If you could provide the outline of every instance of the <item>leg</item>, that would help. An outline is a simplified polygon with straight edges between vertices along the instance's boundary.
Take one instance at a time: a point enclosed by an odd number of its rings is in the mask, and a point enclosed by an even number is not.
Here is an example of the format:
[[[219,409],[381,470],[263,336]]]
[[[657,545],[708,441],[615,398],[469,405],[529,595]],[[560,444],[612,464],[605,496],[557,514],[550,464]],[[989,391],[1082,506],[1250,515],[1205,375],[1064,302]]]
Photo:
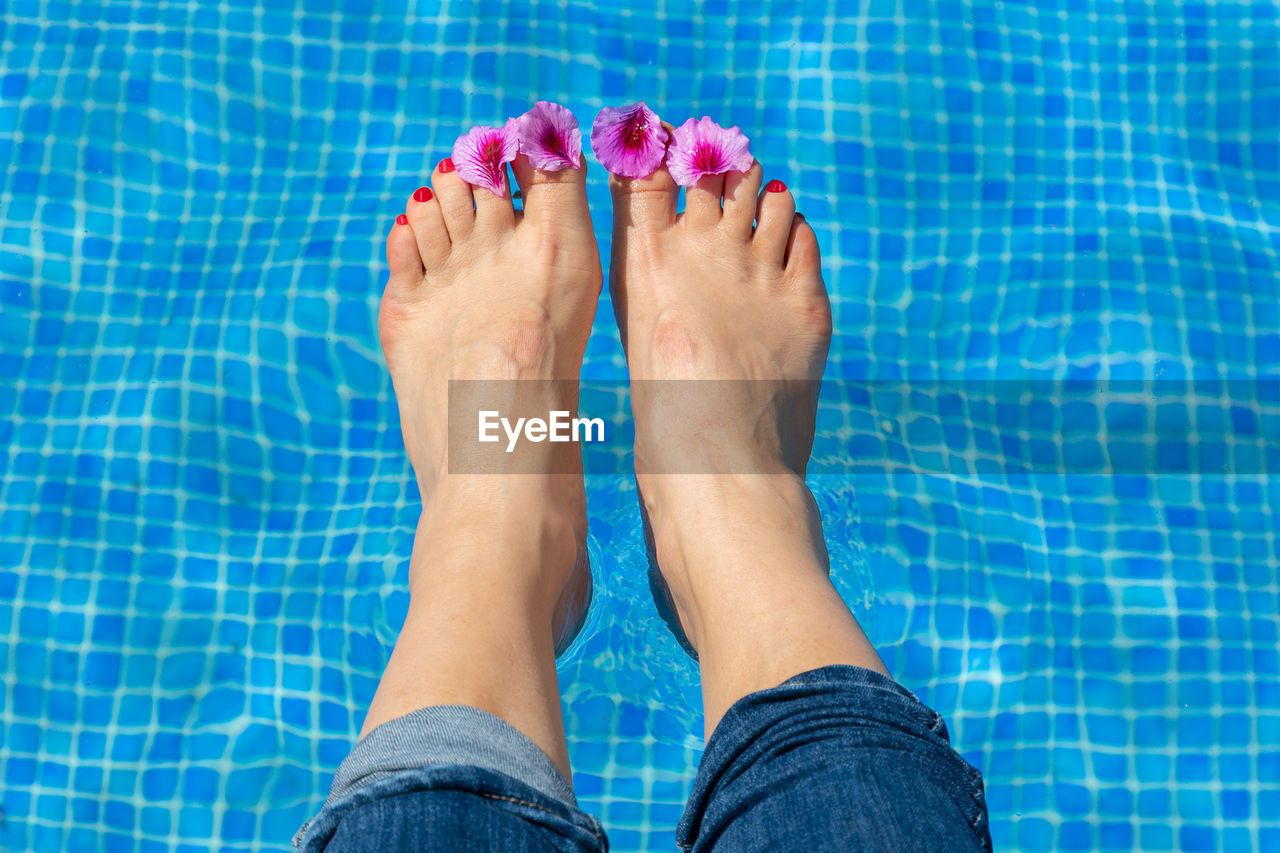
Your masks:
[[[750,172],[703,179],[703,185],[689,190],[686,214],[675,217],[675,185],[664,169],[643,181],[612,180],[616,208],[611,287],[635,390],[637,476],[658,559],[681,624],[700,658],[708,735],[733,701],[804,671],[831,664],[852,664],[887,674],[881,660],[830,582],[820,519],[803,477],[813,435],[813,409],[829,342],[831,318],[813,230],[794,214],[794,202],[787,191],[760,193],[761,169],[757,162]],[[703,458],[688,449],[715,444]]]
[[[424,500],[409,570],[410,608],[361,730],[361,743],[335,779],[329,803],[345,798],[342,821],[318,819],[341,849],[391,849],[388,835],[366,832],[400,814],[394,830],[405,843],[439,847],[450,834],[440,820],[457,820],[458,797],[478,799],[465,807],[478,820],[496,809],[524,813],[504,821],[514,827],[560,821],[550,832],[559,837],[591,822],[574,807],[555,665],[556,651],[580,626],[591,590],[585,553],[586,517],[581,458],[547,457],[547,466],[522,473],[460,473],[449,468],[450,380],[497,380],[500,387],[533,385],[554,409],[576,410],[576,383],[601,285],[599,260],[586,203],[585,168],[554,173],[535,171],[523,155],[512,165],[524,194],[524,211],[514,211],[511,198],[465,184],[446,159],[432,176],[432,188],[417,192],[387,238],[391,275],[379,313],[380,336],[399,404],[405,445]],[[536,791],[511,793],[495,775],[515,766],[534,767],[526,780]],[[499,832],[490,849],[525,849]],[[432,757],[424,767],[404,766],[406,754]],[[553,801],[524,810],[541,792]],[[470,762],[468,751],[488,757]]]
[[[940,719],[892,681],[878,655],[830,581],[820,516],[804,477],[812,445],[817,394],[832,329],[814,232],[795,212],[791,194],[776,180],[762,192],[759,163],[748,172],[706,179],[687,191],[686,213],[675,215],[676,187],[664,169],[643,180],[612,179],[616,212],[610,284],[633,381],[637,477],[648,536],[678,620],[700,660],[708,747],[680,836],[696,850],[772,849],[786,837],[788,849],[969,849],[981,840],[981,784],[972,769],[951,750]]]
[[[449,379],[576,380],[590,330],[600,283],[599,261],[585,199],[585,169],[539,173],[522,156],[515,166],[525,194],[524,212],[514,212],[510,198],[465,184],[447,162],[433,174],[433,194],[426,201],[409,200],[405,224],[397,224],[387,240],[392,274],[380,311],[380,333],[401,411],[405,444],[424,498],[410,569],[410,610],[364,724],[362,735],[386,721],[427,705],[464,704],[490,711],[529,736],[569,776],[554,663],[557,634],[580,615],[556,606],[567,597],[585,605],[585,499],[581,472],[522,475],[448,473],[446,443]]]

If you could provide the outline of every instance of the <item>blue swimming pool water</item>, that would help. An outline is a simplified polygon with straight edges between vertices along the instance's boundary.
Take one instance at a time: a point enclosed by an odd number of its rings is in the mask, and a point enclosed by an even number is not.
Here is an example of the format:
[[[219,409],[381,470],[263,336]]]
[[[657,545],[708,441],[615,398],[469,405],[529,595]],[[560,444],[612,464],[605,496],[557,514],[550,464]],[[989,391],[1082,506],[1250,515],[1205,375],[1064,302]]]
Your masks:
[[[0,0],[0,753],[0,848],[7,850],[280,850],[318,803],[353,738],[406,604],[403,586],[416,500],[374,331],[385,228],[461,129],[523,112],[536,97],[565,102],[587,123],[599,107],[643,98],[674,122],[705,114],[745,129],[769,176],[786,180],[820,237],[837,319],[813,486],[824,509],[836,579],[898,678],[946,716],[958,748],[986,774],[994,837],[1001,850],[1280,850],[1280,690],[1275,483],[1268,474],[1277,405],[1269,384],[1238,392],[1211,381],[1280,375],[1280,9],[1270,2],[1049,2],[905,0],[643,4],[452,2],[199,2]],[[630,480],[601,473],[589,482],[597,594],[587,631],[561,667],[576,789],[622,851],[668,849],[701,747],[695,671],[653,613]],[[1111,386],[1034,415],[1025,393],[1052,398],[1064,379],[1200,381],[1168,392],[1172,456],[1107,475],[1125,455],[1106,436],[1154,434],[1155,406],[1118,411]],[[607,382],[623,372],[607,303],[588,352],[587,376]],[[608,257],[608,195],[598,173],[591,187],[597,233]],[[1014,410],[982,397],[993,378],[1020,390]],[[1084,443],[1083,456],[1053,452],[1065,423]]]

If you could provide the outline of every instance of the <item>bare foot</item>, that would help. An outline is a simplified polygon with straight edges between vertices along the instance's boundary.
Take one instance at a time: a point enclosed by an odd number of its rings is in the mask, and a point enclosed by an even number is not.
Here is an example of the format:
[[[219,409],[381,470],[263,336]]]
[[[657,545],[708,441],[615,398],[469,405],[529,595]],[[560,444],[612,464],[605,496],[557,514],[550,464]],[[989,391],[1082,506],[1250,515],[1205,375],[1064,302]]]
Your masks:
[[[432,175],[432,190],[417,192],[388,238],[387,252],[392,274],[380,308],[380,335],[399,404],[405,444],[423,496],[424,516],[439,514],[441,523],[454,524],[460,517],[506,519],[523,537],[537,533],[523,523],[550,525],[544,536],[555,553],[547,563],[557,574],[527,579],[550,593],[570,588],[569,600],[583,606],[589,577],[585,563],[585,499],[581,468],[537,477],[447,473],[448,379],[519,380],[572,380],[552,387],[574,393],[603,278],[585,196],[586,168],[550,173],[533,169],[522,155],[511,165],[524,194],[523,211],[513,209],[510,192],[500,199],[485,188],[474,189],[458,177],[448,159]],[[555,632],[562,643],[583,614],[559,608]],[[576,410],[576,397],[557,401]]]
[[[612,179],[615,215],[610,287],[633,381],[637,478],[652,545],[681,626],[698,653],[702,667],[708,732],[727,706],[746,692],[771,686],[803,670],[835,662],[884,668],[831,585],[819,514],[803,478],[812,443],[818,389],[831,335],[830,305],[821,276],[819,250],[814,231],[795,212],[794,198],[779,181],[761,189],[762,171],[758,162],[748,172],[709,177],[687,192],[685,213],[675,214],[678,188],[664,168],[645,180]]]
[[[586,556],[586,509],[580,455],[575,468],[542,474],[478,474],[449,472],[449,380],[567,380],[545,386],[560,389],[556,406],[576,410],[577,379],[598,299],[602,274],[585,195],[586,168],[550,173],[538,171],[522,155],[511,165],[524,194],[523,211],[514,210],[509,189],[502,198],[462,181],[446,159],[432,175],[431,188],[417,191],[389,235],[386,247],[391,276],[381,304],[378,328],[399,405],[405,445],[422,493],[423,508],[410,569],[411,611],[364,729],[427,704],[463,703],[490,710],[527,733],[567,771],[551,651],[562,649],[580,627],[591,592]]]

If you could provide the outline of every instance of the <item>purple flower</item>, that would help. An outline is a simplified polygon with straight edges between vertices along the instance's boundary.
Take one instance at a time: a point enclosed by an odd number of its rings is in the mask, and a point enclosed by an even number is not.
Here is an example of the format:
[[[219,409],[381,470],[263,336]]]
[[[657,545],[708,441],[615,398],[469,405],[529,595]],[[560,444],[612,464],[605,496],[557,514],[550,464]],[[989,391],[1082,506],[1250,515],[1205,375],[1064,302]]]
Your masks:
[[[457,138],[453,149],[452,158],[458,174],[464,180],[473,185],[487,187],[499,198],[506,194],[506,173],[505,164],[513,160],[518,152],[517,120],[511,117],[502,128],[482,126],[472,127],[468,133]]]
[[[591,136],[592,149],[600,163],[612,174],[632,178],[645,178],[658,169],[663,160],[669,135],[661,125],[659,117],[641,101],[622,108],[606,107],[599,112],[594,121]]]
[[[667,166],[674,180],[683,187],[695,186],[700,178],[730,171],[748,172],[753,162],[747,137],[736,126],[725,129],[708,117],[698,120],[690,119],[674,131],[672,143],[667,156]]]
[[[519,118],[517,128],[520,152],[526,154],[534,167],[546,171],[558,171],[568,168],[580,168],[581,133],[577,119],[570,110],[561,105],[547,101],[538,101],[533,108]]]

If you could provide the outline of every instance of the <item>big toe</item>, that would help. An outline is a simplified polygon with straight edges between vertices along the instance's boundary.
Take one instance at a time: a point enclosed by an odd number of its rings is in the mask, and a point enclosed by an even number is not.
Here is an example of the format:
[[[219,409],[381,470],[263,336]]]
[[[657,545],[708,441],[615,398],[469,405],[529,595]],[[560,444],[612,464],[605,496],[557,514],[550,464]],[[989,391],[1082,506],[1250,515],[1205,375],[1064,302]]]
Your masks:
[[[676,210],[679,187],[663,164],[652,175],[642,178],[628,178],[611,174],[609,183],[614,205],[614,228],[634,228],[651,231],[661,230],[673,226],[676,220]]]
[[[519,154],[511,165],[522,194],[525,221],[564,222],[566,218],[579,221],[589,219],[586,194],[586,158],[580,156],[578,168],[568,168],[557,171],[547,171],[534,167],[525,154]]]

